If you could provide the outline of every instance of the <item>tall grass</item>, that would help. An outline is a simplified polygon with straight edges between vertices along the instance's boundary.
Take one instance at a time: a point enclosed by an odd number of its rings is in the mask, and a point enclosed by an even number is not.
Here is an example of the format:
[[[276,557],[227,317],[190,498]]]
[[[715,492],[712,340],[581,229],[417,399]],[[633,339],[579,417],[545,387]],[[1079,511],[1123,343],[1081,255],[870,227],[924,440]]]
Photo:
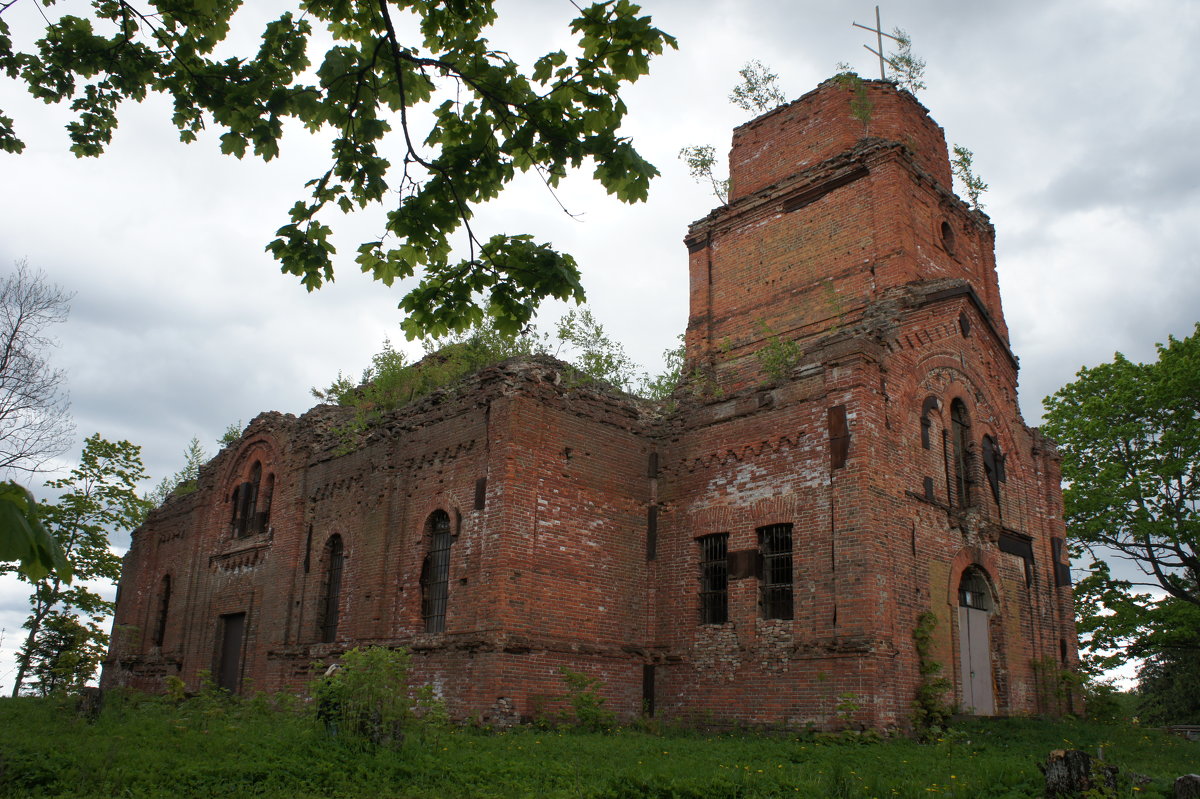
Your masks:
[[[332,737],[307,709],[288,700],[231,701],[212,693],[177,703],[142,697],[111,697],[97,720],[90,723],[56,700],[0,699],[0,796],[169,797],[568,797],[657,799],[802,796],[807,797],[1028,797],[1042,794],[1038,765],[1052,749],[1078,747],[1094,753],[1102,744],[1108,761],[1154,779],[1132,796],[1170,796],[1170,781],[1200,764],[1200,744],[1135,727],[1017,719],[958,722],[943,738],[924,744],[904,738],[877,741],[856,737],[830,737],[748,733],[712,735],[685,730],[585,732],[574,729],[520,728],[506,732],[412,723],[401,746],[373,745],[346,736]]]

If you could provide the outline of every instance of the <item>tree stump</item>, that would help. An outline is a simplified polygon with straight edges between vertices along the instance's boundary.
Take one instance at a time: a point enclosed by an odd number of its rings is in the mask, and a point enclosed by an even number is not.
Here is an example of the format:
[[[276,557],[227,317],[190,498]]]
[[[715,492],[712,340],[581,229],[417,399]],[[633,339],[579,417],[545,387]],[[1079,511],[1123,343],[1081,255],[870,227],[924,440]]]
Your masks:
[[[1081,797],[1086,791],[1097,789],[1103,791],[1115,792],[1116,786],[1117,768],[1092,759],[1087,753],[1079,750],[1054,750],[1050,754],[1046,763],[1038,766],[1045,776],[1045,795],[1048,799]]]
[[[82,689],[77,701],[77,714],[89,721],[95,721],[99,716],[102,709],[104,696],[102,690],[97,687],[87,686]]]
[[[1174,795],[1175,799],[1200,799],[1200,774],[1187,774],[1177,778],[1174,783]]]

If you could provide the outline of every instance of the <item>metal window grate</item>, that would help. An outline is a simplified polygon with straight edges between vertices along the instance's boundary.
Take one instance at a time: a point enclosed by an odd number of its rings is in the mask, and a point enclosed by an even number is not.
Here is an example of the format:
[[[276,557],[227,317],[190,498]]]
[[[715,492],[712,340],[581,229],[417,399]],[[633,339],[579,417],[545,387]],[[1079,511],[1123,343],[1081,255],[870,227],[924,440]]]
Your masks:
[[[344,560],[344,550],[341,536],[334,534],[326,545],[326,577],[323,588],[321,607],[321,642],[330,643],[335,642],[339,619],[340,589]]]
[[[728,566],[727,562],[728,542],[728,533],[722,533],[699,537],[701,584],[700,596],[701,624],[724,624],[728,617]]]
[[[444,511],[438,510],[431,515],[428,523],[430,538],[430,547],[422,569],[422,615],[426,633],[438,633],[444,631],[448,593],[449,565],[451,541],[451,528],[449,515]]]
[[[760,587],[762,614],[765,619],[793,619],[793,581],[792,524],[778,524],[758,529],[759,547],[763,563]]]

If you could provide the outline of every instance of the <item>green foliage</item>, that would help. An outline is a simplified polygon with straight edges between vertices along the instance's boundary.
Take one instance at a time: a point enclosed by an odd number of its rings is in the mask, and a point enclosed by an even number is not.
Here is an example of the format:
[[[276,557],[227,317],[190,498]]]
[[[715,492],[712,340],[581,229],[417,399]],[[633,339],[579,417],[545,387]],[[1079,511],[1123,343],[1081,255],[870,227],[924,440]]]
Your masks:
[[[59,543],[42,525],[37,504],[32,494],[21,485],[11,482],[0,483],[0,563],[17,562],[16,570],[27,579],[33,581],[41,580],[52,573],[62,581],[69,584],[72,578],[72,571]]]
[[[606,701],[601,692],[603,684],[599,678],[571,670],[565,666],[560,666],[559,671],[567,685],[568,693],[568,701],[574,713],[576,722],[582,728],[593,731],[600,731],[612,728],[616,722],[615,714],[603,707]]]
[[[1157,363],[1134,364],[1118,353],[1112,362],[1079,371],[1076,380],[1045,400],[1046,413],[1043,430],[1057,442],[1062,461],[1065,515],[1074,556],[1090,553],[1093,559],[1091,571],[1076,587],[1076,605],[1084,652],[1093,671],[1116,665],[1130,655],[1146,656],[1162,648],[1178,646],[1179,640],[1200,637],[1200,324],[1190,337],[1159,346]],[[1114,555],[1135,562],[1146,576],[1144,582],[1114,579],[1104,559]],[[1155,601],[1149,593],[1135,593],[1136,585],[1161,588],[1168,596]]]
[[[326,389],[312,388],[313,396],[323,401],[356,408],[355,420],[345,432],[348,436],[365,429],[383,414],[396,409],[485,367],[512,357],[545,352],[545,341],[531,334],[509,335],[486,321],[483,325],[466,333],[452,335],[440,340],[428,340],[422,343],[427,355],[419,361],[410,365],[404,353],[396,350],[386,338],[382,350],[374,356],[357,384],[341,373]]]
[[[763,371],[771,380],[785,380],[800,363],[803,356],[803,348],[797,341],[784,339],[765,322],[760,321],[759,325],[764,341],[754,355]]]
[[[666,797],[696,799],[764,799],[768,797],[883,796],[905,799],[942,795],[1011,799],[1042,795],[1042,778],[1036,767],[1051,749],[1077,748],[1092,752],[1103,743],[1107,762],[1154,778],[1137,796],[1167,797],[1174,776],[1194,770],[1198,744],[1148,728],[1021,719],[963,720],[958,737],[928,746],[900,736],[873,743],[753,732],[716,735],[671,728],[660,736],[628,731],[609,733],[521,728],[504,732],[462,728],[431,732],[421,725],[411,726],[404,748],[346,746],[275,696],[250,700],[189,698],[180,703],[110,692],[95,724],[83,724],[52,702],[30,699],[0,702],[0,745],[6,767],[0,771],[0,796],[163,797],[257,796],[287,798],[397,796],[574,799]]]
[[[640,379],[640,384],[636,393],[648,399],[656,401],[668,401],[681,382],[686,355],[686,350],[683,333],[677,337],[678,344],[674,347],[666,349],[663,354],[665,368],[663,373],[655,376],[644,374]]]
[[[243,428],[242,420],[230,424],[226,429],[218,440],[219,447],[223,449],[236,443],[241,439]]]
[[[71,612],[51,611],[45,618],[29,652],[31,687],[38,695],[47,696],[56,692],[78,692],[95,674],[106,653],[107,635],[92,617],[80,617]]]
[[[1135,645],[1135,652],[1145,653],[1146,657],[1138,672],[1135,712],[1144,722],[1160,724],[1200,724],[1200,693],[1195,688],[1200,685],[1200,609],[1174,598],[1165,599],[1155,607],[1149,629]]]
[[[640,380],[636,363],[625,353],[623,345],[611,338],[587,308],[579,311],[571,310],[560,319],[556,327],[556,337],[560,344],[560,353],[564,345],[574,355],[570,359],[571,365],[586,379],[593,382],[607,383],[627,393],[632,393]]]
[[[985,207],[980,201],[981,195],[989,189],[988,185],[978,176],[973,172],[973,152],[965,147],[956,144],[952,147],[954,155],[951,161],[952,173],[962,184],[973,209],[981,212]]]
[[[759,60],[750,60],[739,70],[740,82],[734,87],[729,96],[730,102],[743,110],[760,114],[778,107],[786,102],[786,96],[778,85],[778,76]]]
[[[160,506],[173,495],[185,496],[198,490],[199,468],[208,461],[208,457],[198,438],[193,437],[184,452],[185,463],[182,469],[170,477],[164,478],[146,498],[152,508]]]
[[[918,618],[913,631],[914,644],[918,659],[918,670],[921,681],[913,703],[912,718],[914,730],[920,739],[927,740],[935,738],[945,730],[953,713],[953,708],[946,698],[948,692],[952,687],[950,681],[942,675],[943,665],[933,658],[932,652],[934,631],[937,625],[937,617],[932,611],[925,611]]]
[[[386,745],[399,746],[404,742],[405,726],[413,717],[414,699],[409,683],[410,656],[406,650],[373,646],[353,649],[343,655],[338,666],[309,683],[309,692],[319,721],[323,722],[330,735],[372,746]]]
[[[844,62],[837,65],[839,71],[833,78],[838,84],[852,93],[850,104],[850,114],[864,125],[864,132],[868,129],[874,108],[874,103],[870,98],[867,90],[865,81]]]
[[[716,163],[715,147],[708,145],[694,145],[681,148],[678,157],[687,166],[690,176],[698,183],[708,182],[715,197],[723,204],[728,204],[730,182],[728,178],[721,179],[716,177],[714,170]]]
[[[889,68],[888,78],[913,94],[928,88],[923,79],[926,66],[925,61],[913,55],[911,48],[911,37],[904,31],[898,27],[894,29],[892,37],[896,43],[896,50],[885,57]]]
[[[386,340],[357,384],[342,373],[325,389],[312,388],[312,395],[321,400],[357,409],[354,422],[343,432],[349,435],[365,429],[379,417],[481,369],[513,357],[550,354],[551,337],[528,330],[518,335],[507,334],[485,320],[484,325],[469,332],[423,342],[425,357],[412,364]],[[684,357],[684,343],[665,351],[666,370],[655,377],[641,371],[619,343],[610,337],[588,309],[568,311],[557,324],[554,339],[559,345],[555,354],[569,358],[576,380],[582,383],[605,383],[623,391],[658,401],[667,400],[679,383]]]
[[[162,92],[174,101],[172,121],[186,143],[210,125],[220,132],[221,152],[241,158],[249,151],[267,161],[278,155],[284,130],[331,136],[331,165],[308,182],[311,196],[298,200],[266,249],[311,291],[333,278],[331,214],[392,202],[382,238],[358,245],[356,260],[362,271],[387,284],[420,276],[401,302],[406,336],[441,336],[478,324],[490,313],[503,332],[516,333],[527,324],[542,298],[584,298],[575,259],[525,235],[483,235],[471,226],[475,207],[495,198],[518,172],[537,171],[549,188],[590,159],[594,178],[622,202],[643,201],[656,171],[618,131],[627,110],[619,91],[648,72],[650,58],[676,43],[628,0],[610,0],[583,7],[569,27],[576,40],[573,53],[558,49],[537,59],[527,72],[485,37],[499,15],[492,0],[463,0],[453,3],[300,3],[265,25],[257,51],[235,52],[228,38],[239,2],[225,0],[185,3],[149,0],[142,9],[109,0],[92,0],[91,17],[49,16],[35,51],[15,50],[7,23],[0,19],[0,70],[24,82],[32,95],[49,103],[69,102],[78,118],[67,126],[77,156],[100,155],[112,138],[120,102]],[[24,148],[11,119],[0,116],[0,149],[16,153]],[[310,61],[308,47],[314,41],[329,46],[317,63]],[[403,41],[396,30],[419,30],[413,41]],[[455,243],[468,251],[466,257],[454,256]]]
[[[1031,662],[1034,675],[1038,706],[1041,712],[1056,716],[1075,712],[1074,697],[1078,695],[1084,678],[1072,670],[1063,668],[1055,658],[1048,656],[1035,659]]]
[[[87,585],[89,581],[103,580],[115,582],[120,576],[121,559],[109,549],[109,534],[134,528],[144,516],[148,503],[137,494],[137,483],[146,477],[141,461],[140,448],[126,441],[111,443],[96,434],[86,439],[79,465],[63,478],[46,482],[49,488],[61,492],[57,500],[40,506],[44,525],[58,543],[77,581],[69,585],[57,574],[49,574],[37,580],[21,577],[33,585],[30,615],[23,627],[29,632],[18,656],[13,696],[20,694],[27,672],[54,668],[61,648],[61,631],[45,627],[52,614],[68,614],[78,617],[89,632],[91,644],[103,650],[109,638],[100,625],[112,612],[112,604]],[[81,669],[96,663],[84,655],[78,658]],[[89,671],[68,684],[82,684],[92,676]]]

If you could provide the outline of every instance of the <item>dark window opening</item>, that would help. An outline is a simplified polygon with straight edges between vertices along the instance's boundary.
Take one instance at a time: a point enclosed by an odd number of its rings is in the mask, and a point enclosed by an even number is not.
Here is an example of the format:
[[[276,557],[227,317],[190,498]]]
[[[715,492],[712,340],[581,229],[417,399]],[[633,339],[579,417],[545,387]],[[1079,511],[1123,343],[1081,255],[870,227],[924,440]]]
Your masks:
[[[477,479],[475,484],[474,507],[475,510],[481,510],[485,509],[486,503],[487,481],[487,476]]]
[[[835,470],[844,467],[847,461],[850,445],[850,433],[848,427],[846,407],[844,404],[831,407],[828,412],[828,430],[830,442],[831,470]]]
[[[238,486],[233,492],[232,499],[233,511],[231,521],[231,528],[235,537],[243,537],[259,531],[258,524],[261,520],[256,513],[259,490],[262,474],[262,467],[260,462],[256,461],[251,470],[249,479]]]
[[[724,624],[728,618],[728,569],[727,565],[728,533],[705,535],[697,540],[700,546],[700,620],[702,624]]]
[[[923,493],[926,500],[931,502],[935,500],[933,478],[928,476],[923,478]]]
[[[954,504],[960,507],[967,507],[970,503],[969,448],[969,432],[970,426],[965,406],[961,400],[955,399],[951,405],[952,441]]]
[[[448,593],[451,538],[451,525],[449,516],[445,511],[439,510],[431,514],[427,523],[427,532],[429,539],[429,550],[423,564],[421,577],[422,597],[422,616],[426,633],[437,633],[444,632]]]
[[[1067,555],[1064,539],[1060,538],[1053,538],[1052,541],[1055,582],[1056,587],[1070,586],[1072,583],[1069,561]]]
[[[653,717],[655,710],[655,666],[652,664],[644,664],[643,669],[642,705],[643,714],[649,717]]]
[[[163,647],[171,596],[171,580],[170,575],[164,575],[160,584],[159,600],[153,638],[153,646]]]
[[[982,442],[982,458],[986,478],[997,506],[1000,506],[1000,483],[1004,481],[1003,464],[1004,457],[994,439],[990,436],[984,436]]]
[[[659,456],[658,452],[651,452],[648,457],[647,470],[647,478],[653,479],[658,477],[659,465]]]
[[[968,568],[961,577],[959,589],[959,606],[987,611],[991,610],[991,598],[986,578],[978,568]]]
[[[969,337],[971,329],[971,325],[969,317],[964,312],[960,314],[958,321],[961,333],[964,338]]]
[[[1002,552],[1020,557],[1023,561],[1026,586],[1032,583],[1033,572],[1033,549],[1031,540],[1021,535],[1007,532],[1001,532],[998,541],[998,548]]]
[[[762,557],[762,578],[760,584],[760,600],[763,619],[793,619],[793,583],[792,524],[778,524],[758,529],[759,546]]]
[[[942,221],[940,227],[940,231],[942,246],[949,254],[954,255],[956,250],[956,240],[955,233],[951,224],[947,221]]]
[[[655,560],[657,552],[657,529],[658,509],[658,505],[652,505],[648,507],[647,516],[646,560]]]
[[[1069,658],[1069,651],[1066,639],[1060,638],[1059,642],[1060,656],[1060,660],[1063,666],[1067,666]]]
[[[254,521],[254,532],[258,533],[267,531],[269,528],[270,512],[275,482],[275,475],[272,473],[267,475],[264,487],[260,497],[259,508],[256,513]]]
[[[344,550],[341,535],[334,534],[326,544],[323,559],[325,563],[325,576],[322,588],[320,608],[320,640],[324,643],[331,643],[336,640],[339,617],[340,593],[344,561]]]

